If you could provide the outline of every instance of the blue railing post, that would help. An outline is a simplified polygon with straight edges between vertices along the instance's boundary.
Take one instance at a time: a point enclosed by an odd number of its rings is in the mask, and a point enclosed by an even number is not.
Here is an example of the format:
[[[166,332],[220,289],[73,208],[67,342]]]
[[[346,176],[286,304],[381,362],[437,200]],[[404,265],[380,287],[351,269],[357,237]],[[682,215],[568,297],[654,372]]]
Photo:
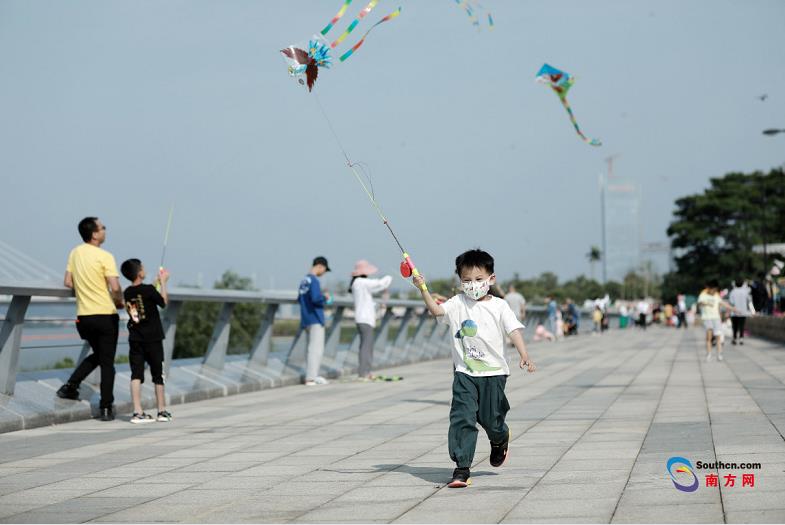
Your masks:
[[[213,334],[203,361],[204,365],[217,369],[223,369],[229,341],[231,318],[235,305],[232,301],[223,303],[219,317],[214,328]]]
[[[16,381],[16,376],[18,368],[21,338],[26,310],[31,301],[31,296],[14,295],[1,328],[0,329],[0,393],[7,395],[13,395]]]
[[[163,343],[164,351],[164,372],[167,376],[170,372],[175,344],[176,331],[177,325],[177,316],[183,303],[180,301],[174,301],[170,300],[164,312],[163,321],[163,326],[165,338]]]
[[[266,309],[261,323],[253,342],[249,356],[248,362],[262,366],[267,365],[269,355],[272,345],[272,338],[275,316],[279,308],[278,304],[274,303],[268,305]]]

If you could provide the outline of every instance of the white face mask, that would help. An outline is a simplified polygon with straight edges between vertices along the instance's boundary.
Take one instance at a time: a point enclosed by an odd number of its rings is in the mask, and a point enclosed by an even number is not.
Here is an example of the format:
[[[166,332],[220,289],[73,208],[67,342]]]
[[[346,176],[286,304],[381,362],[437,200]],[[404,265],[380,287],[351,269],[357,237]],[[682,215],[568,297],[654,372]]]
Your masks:
[[[482,281],[463,282],[462,287],[464,294],[468,297],[476,301],[479,300],[488,294],[490,286],[490,278]]]

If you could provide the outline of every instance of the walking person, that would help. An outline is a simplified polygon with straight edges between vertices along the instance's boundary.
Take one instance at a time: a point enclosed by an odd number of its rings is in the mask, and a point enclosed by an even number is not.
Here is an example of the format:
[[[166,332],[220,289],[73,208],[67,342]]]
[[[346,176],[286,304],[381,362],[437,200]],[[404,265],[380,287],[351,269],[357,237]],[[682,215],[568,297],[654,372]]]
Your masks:
[[[549,294],[546,298],[547,309],[548,327],[549,331],[558,337],[557,330],[557,311],[558,307],[556,302],[553,296]]]
[[[729,295],[729,302],[737,311],[731,316],[732,330],[733,335],[732,342],[733,345],[739,344],[744,345],[744,335],[746,319],[755,312],[751,310],[752,306],[751,290],[742,279],[736,279],[734,288]]]
[[[678,328],[688,328],[687,324],[686,315],[687,311],[686,304],[686,299],[684,294],[677,294],[677,308]]]
[[[517,291],[514,284],[510,284],[507,293],[504,297],[505,300],[521,322],[525,321],[526,313],[526,300],[524,296]]]
[[[387,275],[379,279],[368,278],[378,272],[378,268],[373,265],[366,260],[358,260],[352,272],[352,280],[349,287],[349,291],[353,296],[354,302],[355,320],[360,337],[360,343],[358,376],[359,380],[373,380],[374,377],[371,372],[373,357],[373,348],[374,342],[373,333],[376,322],[376,306],[372,294],[387,290],[392,282],[392,276]]]
[[[571,319],[571,325],[569,331],[569,333],[573,335],[577,335],[580,325],[580,312],[577,306],[571,298],[566,299],[567,304],[567,308],[568,314]]]
[[[79,385],[94,369],[100,366],[100,397],[99,408],[101,421],[110,421],[114,419],[113,407],[115,370],[114,363],[119,333],[119,316],[116,310],[124,307],[118,272],[113,255],[99,247],[106,241],[106,226],[96,217],[86,217],[79,222],[78,231],[84,243],[70,251],[63,284],[75,292],[77,308],[76,328],[81,338],[89,343],[92,351],[77,367],[68,380],[57,392],[58,397],[75,400],[79,398]]]
[[[644,330],[646,329],[647,321],[647,315],[649,310],[649,306],[648,302],[642,299],[637,303],[636,309],[638,314],[638,323],[640,327]]]
[[[298,293],[298,298],[301,314],[301,328],[306,332],[307,340],[307,353],[305,385],[310,386],[329,384],[327,380],[319,374],[324,350],[325,339],[324,316],[324,307],[330,295],[322,293],[319,277],[330,271],[327,258],[320,256],[313,260],[311,270],[300,283]]]
[[[722,350],[722,328],[720,312],[720,305],[736,313],[736,309],[728,303],[722,300],[719,293],[719,285],[717,280],[710,280],[707,284],[705,289],[699,295],[697,303],[701,310],[701,317],[703,321],[706,332],[706,358],[707,362],[711,361],[712,342],[716,336],[718,360],[723,361]]]

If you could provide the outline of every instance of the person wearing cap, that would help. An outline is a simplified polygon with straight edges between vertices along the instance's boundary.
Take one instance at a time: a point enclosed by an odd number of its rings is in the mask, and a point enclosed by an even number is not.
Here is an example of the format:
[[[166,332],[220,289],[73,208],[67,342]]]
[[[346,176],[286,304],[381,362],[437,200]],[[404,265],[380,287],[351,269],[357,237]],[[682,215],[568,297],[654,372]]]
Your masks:
[[[360,337],[360,342],[358,378],[362,380],[373,380],[374,378],[371,372],[373,357],[373,333],[376,321],[376,305],[371,294],[382,292],[392,284],[392,276],[387,275],[379,279],[368,278],[378,272],[377,268],[366,260],[358,260],[355,264],[349,289],[354,299],[355,320]]]
[[[329,298],[329,294],[322,292],[319,277],[330,270],[327,258],[320,256],[313,260],[311,269],[299,285],[298,299],[301,313],[301,327],[307,334],[307,355],[305,385],[310,386],[328,384],[327,380],[319,374],[324,348],[325,335],[324,322],[324,307]]]

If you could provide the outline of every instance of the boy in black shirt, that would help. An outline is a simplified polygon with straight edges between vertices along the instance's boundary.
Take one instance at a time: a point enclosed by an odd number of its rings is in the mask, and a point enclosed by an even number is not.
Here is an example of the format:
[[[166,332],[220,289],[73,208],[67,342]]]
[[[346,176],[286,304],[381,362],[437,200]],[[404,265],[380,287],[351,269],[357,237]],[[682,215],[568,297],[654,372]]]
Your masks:
[[[144,364],[148,363],[155,388],[158,410],[157,421],[164,422],[171,421],[172,416],[165,408],[163,372],[163,343],[164,335],[158,309],[166,306],[168,299],[166,285],[170,274],[164,270],[160,270],[157,282],[160,287],[160,294],[155,286],[143,283],[146,275],[144,267],[139,259],[129,259],[121,264],[121,274],[133,284],[124,290],[125,303],[130,317],[128,322],[129,340],[129,359],[131,371],[131,393],[134,409],[130,423],[147,423],[156,421],[153,416],[143,412],[140,399],[141,384],[144,380]]]

